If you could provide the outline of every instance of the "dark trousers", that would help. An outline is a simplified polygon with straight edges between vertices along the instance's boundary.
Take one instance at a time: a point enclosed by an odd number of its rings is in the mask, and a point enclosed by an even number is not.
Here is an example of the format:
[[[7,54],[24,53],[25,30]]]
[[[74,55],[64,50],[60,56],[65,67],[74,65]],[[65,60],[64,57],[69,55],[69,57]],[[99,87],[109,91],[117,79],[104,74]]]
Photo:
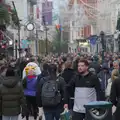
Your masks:
[[[83,113],[81,113],[73,112],[72,120],[84,120],[85,118],[85,114]]]
[[[44,111],[45,116],[45,120],[55,120],[53,119],[58,120],[60,119],[60,111],[58,110],[53,110],[51,111],[47,112],[49,111]]]
[[[113,120],[119,120],[120,118],[120,107],[117,107],[115,113],[113,115]]]
[[[2,120],[2,116],[0,116],[0,120]]]
[[[29,120],[30,113],[32,112],[35,120],[37,119],[38,109],[36,101],[36,97],[28,96],[26,96],[27,108],[28,109],[27,112],[26,119]]]

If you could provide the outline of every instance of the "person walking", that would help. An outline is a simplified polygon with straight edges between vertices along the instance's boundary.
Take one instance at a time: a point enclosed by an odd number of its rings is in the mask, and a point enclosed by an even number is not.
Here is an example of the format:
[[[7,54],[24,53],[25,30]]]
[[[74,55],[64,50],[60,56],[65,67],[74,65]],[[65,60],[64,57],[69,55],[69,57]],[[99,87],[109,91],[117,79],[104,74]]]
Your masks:
[[[37,76],[34,69],[30,69],[28,72],[28,74],[23,80],[24,96],[25,94],[27,105],[27,110],[28,108],[26,116],[26,120],[29,120],[30,112],[31,112],[34,117],[34,120],[38,119],[37,118],[37,114],[39,110],[38,109],[36,101],[36,96],[37,82]]]
[[[3,78],[2,84],[0,86],[0,111],[2,115],[2,120],[18,120],[18,116],[21,112],[22,113],[22,117],[24,117],[26,113],[25,114],[26,110],[26,103],[25,101],[23,89],[21,84],[17,77],[16,78],[15,73],[11,66],[9,66],[6,72],[6,76],[4,77]],[[21,110],[22,107],[22,112]]]
[[[89,64],[87,60],[80,60],[78,63],[78,74],[77,72],[68,84],[67,84],[65,92],[65,102],[66,104],[64,106],[65,109],[68,109],[69,95],[69,89],[74,86],[74,98],[73,115],[72,120],[84,120],[85,118],[85,110],[84,105],[90,102],[98,100],[102,100],[101,99],[103,96],[100,83],[99,80],[96,75],[90,73],[89,70]]]
[[[40,108],[44,107],[43,108],[45,116],[45,120],[59,120],[60,118],[60,114],[63,110],[63,105],[64,105],[63,101],[64,95],[65,82],[63,78],[58,76],[58,78],[56,72],[57,72],[57,68],[55,64],[50,64],[49,67],[49,76],[45,77],[40,80],[36,95],[37,99],[37,103]]]
[[[119,77],[112,81],[112,83],[110,95],[110,100],[115,107],[116,105],[116,110],[114,114],[113,113],[114,120],[119,120],[120,116],[120,75]]]

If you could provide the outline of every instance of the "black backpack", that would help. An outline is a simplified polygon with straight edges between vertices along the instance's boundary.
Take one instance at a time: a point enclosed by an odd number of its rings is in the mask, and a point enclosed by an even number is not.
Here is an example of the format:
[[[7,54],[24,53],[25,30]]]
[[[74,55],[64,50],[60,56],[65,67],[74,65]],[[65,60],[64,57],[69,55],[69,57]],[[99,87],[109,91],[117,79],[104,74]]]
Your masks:
[[[61,98],[60,88],[60,84],[59,77],[56,81],[54,80],[49,80],[44,83],[42,87],[42,92],[41,96],[42,100],[42,104],[45,108],[46,105],[46,107],[50,107],[57,106],[61,101],[62,96]]]

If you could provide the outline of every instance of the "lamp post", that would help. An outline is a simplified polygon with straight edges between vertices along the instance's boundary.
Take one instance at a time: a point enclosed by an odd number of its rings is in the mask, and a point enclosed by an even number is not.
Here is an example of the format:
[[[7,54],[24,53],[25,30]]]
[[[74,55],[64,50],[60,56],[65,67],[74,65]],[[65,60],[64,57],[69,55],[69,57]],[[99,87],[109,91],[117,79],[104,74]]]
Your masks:
[[[20,22],[16,8],[14,1],[12,1],[13,7],[15,11],[15,15],[16,15],[18,26],[17,25],[18,29],[18,39],[19,51],[19,57],[21,57],[20,53],[21,54],[20,48],[21,50],[20,43],[21,42],[20,35],[20,31],[21,29]]]
[[[17,49],[18,43],[17,39],[16,41],[15,39],[15,56],[17,60],[17,51],[18,47]]]
[[[47,44],[45,44],[46,50],[46,56],[48,53],[48,32],[49,28],[47,27],[45,17],[43,15],[43,22],[45,29],[45,33],[46,39],[45,43]]]
[[[102,62],[104,62],[104,52],[106,52],[105,39],[104,40],[105,34],[102,30],[100,33],[101,42],[102,46]]]
[[[120,34],[118,34],[118,50],[120,53]]]

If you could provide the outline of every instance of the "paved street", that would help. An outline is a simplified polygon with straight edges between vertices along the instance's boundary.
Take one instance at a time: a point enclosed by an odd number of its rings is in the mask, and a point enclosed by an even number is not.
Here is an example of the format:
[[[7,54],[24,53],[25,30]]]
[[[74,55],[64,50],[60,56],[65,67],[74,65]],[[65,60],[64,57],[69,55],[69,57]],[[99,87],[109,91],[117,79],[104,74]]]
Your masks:
[[[22,118],[20,114],[19,119],[19,120],[26,120],[25,118],[23,119]],[[40,109],[39,111],[39,116],[40,116],[42,112],[41,111]],[[29,120],[34,120],[33,116],[32,118],[31,116]],[[43,119],[41,120],[45,120],[45,119],[43,114]],[[38,118],[39,118],[39,117],[38,116]],[[37,120],[38,120],[38,119],[37,118]]]
[[[19,120],[27,120],[25,118],[23,119],[21,118],[21,114],[19,117]],[[34,120],[33,116],[32,118],[31,116],[29,120]],[[44,118],[41,120],[46,120]],[[37,120],[38,120],[38,119],[37,118]]]
[[[116,109],[116,107],[114,105],[112,111],[114,113]],[[23,119],[21,118],[21,114],[19,117],[19,120],[27,120],[25,118]],[[33,120],[35,118],[31,117],[30,118],[29,120]],[[44,115],[42,120],[45,120]],[[40,116],[41,112],[41,110],[39,114]],[[39,117],[38,116],[38,118],[39,118]]]
[[[25,118],[23,119],[22,118],[20,114],[19,119],[19,120],[26,120]],[[32,118],[31,116],[29,120],[34,120],[33,116]],[[42,120],[46,120],[44,118],[44,115]],[[38,116],[38,118],[39,118],[39,117]],[[37,120],[38,120],[38,119],[37,118]]]

